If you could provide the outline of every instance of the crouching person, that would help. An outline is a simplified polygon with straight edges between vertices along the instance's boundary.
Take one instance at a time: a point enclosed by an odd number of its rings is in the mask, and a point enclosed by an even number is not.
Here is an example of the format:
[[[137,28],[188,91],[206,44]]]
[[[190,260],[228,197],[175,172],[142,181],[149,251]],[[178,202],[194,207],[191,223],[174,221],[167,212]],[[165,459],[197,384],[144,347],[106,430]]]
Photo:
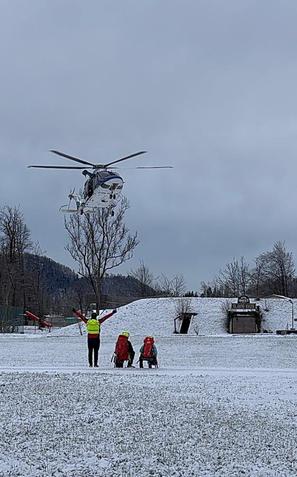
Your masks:
[[[116,343],[114,354],[114,359],[115,367],[119,368],[123,368],[124,362],[127,361],[127,367],[132,367],[135,354],[133,347],[129,339],[129,332],[123,331],[119,336]]]
[[[144,338],[144,342],[141,348],[140,347],[139,367],[143,369],[143,361],[147,361],[148,363],[148,367],[152,369],[152,366],[158,367],[157,354],[157,349],[154,343],[154,338],[151,336],[146,336],[148,337]]]

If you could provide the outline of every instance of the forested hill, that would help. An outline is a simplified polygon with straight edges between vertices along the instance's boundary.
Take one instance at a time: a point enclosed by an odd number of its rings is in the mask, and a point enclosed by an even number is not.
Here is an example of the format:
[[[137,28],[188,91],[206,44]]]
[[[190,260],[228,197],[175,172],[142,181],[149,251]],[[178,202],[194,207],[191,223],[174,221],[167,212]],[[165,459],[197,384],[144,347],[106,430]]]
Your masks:
[[[68,267],[61,264],[45,256],[25,254],[25,263],[26,271],[30,273],[34,277],[34,281],[38,281],[41,287],[44,291],[52,296],[64,294],[79,289],[88,293],[88,286],[85,279],[80,277],[72,270]],[[103,280],[102,287],[102,294],[115,297],[143,297],[143,289],[138,280],[131,276],[115,275],[109,275]],[[147,286],[146,296],[154,295],[155,291]]]
[[[45,256],[42,256],[30,254],[25,254],[25,267],[27,272],[31,273],[34,277],[34,279],[39,281],[41,287],[50,294],[53,294],[70,289],[78,278],[77,274],[68,267],[61,264]]]

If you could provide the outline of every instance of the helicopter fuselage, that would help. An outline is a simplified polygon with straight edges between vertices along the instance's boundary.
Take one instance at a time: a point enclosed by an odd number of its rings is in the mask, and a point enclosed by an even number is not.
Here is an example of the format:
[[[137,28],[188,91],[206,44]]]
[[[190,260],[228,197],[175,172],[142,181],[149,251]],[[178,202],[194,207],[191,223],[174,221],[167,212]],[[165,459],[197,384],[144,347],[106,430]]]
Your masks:
[[[108,170],[101,170],[94,173],[88,173],[89,179],[85,182],[83,196],[87,208],[95,208],[114,207],[117,202],[123,186],[123,181],[122,177],[118,174]]]

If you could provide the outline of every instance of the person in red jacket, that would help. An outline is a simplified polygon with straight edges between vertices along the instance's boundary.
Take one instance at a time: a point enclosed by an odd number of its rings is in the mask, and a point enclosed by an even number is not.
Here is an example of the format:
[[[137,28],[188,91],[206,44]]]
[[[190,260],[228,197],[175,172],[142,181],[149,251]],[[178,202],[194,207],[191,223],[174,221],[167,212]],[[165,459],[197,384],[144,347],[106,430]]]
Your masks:
[[[98,367],[98,356],[100,345],[100,336],[101,324],[116,313],[118,311],[115,309],[110,313],[105,315],[101,318],[97,315],[96,311],[92,312],[90,319],[88,319],[79,311],[73,308],[73,313],[85,323],[87,328],[88,336],[88,356],[89,366],[92,367],[93,365],[93,354],[94,356],[94,367]]]
[[[139,366],[141,368],[143,368],[143,362],[144,360],[148,362],[148,367],[152,369],[152,366],[158,367],[157,354],[157,349],[154,343],[154,339],[152,336],[148,336],[144,338],[144,342],[141,348],[140,347]]]
[[[123,331],[118,337],[115,347],[114,356],[114,361],[115,367],[119,368],[123,368],[124,362],[127,361],[127,367],[134,367],[133,362],[135,354],[133,347],[129,339],[130,335],[128,331]]]

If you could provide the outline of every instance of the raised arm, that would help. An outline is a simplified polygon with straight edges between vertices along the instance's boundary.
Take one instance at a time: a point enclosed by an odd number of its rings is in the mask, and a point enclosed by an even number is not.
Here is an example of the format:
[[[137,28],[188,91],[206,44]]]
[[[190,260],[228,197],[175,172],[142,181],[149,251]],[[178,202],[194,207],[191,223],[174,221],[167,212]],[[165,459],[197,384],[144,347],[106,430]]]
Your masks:
[[[87,320],[83,314],[79,311],[74,308],[72,310],[75,315],[85,323],[87,323]]]
[[[101,324],[116,313],[117,311],[115,308],[113,311],[108,314],[104,316],[98,320],[100,324]]]

